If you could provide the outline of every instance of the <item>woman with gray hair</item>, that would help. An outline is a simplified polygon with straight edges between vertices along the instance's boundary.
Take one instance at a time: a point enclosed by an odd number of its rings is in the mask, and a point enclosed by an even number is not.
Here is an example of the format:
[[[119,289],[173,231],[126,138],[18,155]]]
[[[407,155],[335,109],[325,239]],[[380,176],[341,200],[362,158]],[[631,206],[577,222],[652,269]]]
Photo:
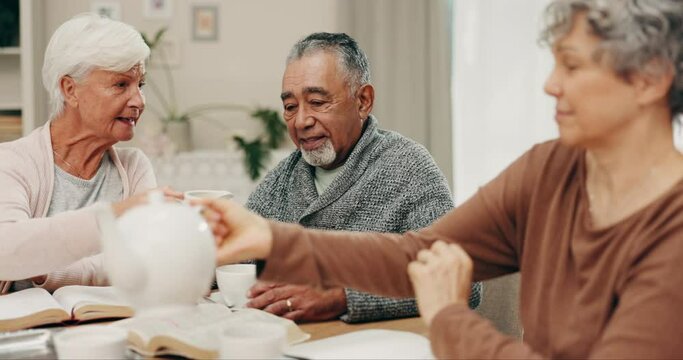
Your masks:
[[[145,72],[144,62],[150,51],[138,31],[129,25],[92,14],[83,14],[68,20],[55,31],[46,49],[43,70],[43,83],[50,96],[50,117],[47,123],[21,139],[0,145],[0,271],[0,294],[35,285],[51,290],[64,285],[105,285],[107,280],[101,269],[101,256],[94,256],[99,250],[99,231],[95,218],[95,209],[103,202],[113,202],[118,212],[139,201],[143,195],[132,196],[157,187],[150,161],[137,149],[114,148],[113,144],[131,139],[145,105],[142,89]],[[33,277],[33,284],[29,281],[14,281]]]
[[[392,296],[416,296],[422,318],[429,327],[433,353],[440,358],[683,358],[683,272],[680,265],[683,254],[683,154],[681,122],[683,117],[683,0],[557,0],[547,7],[548,24],[543,36],[552,49],[556,64],[545,85],[545,91],[555,98],[560,139],[536,145],[465,203],[423,230],[402,235],[311,231],[295,225],[268,222],[229,202],[205,201],[214,211],[207,212],[220,246],[218,254],[220,264],[250,258],[266,259],[260,265],[260,279],[338,286],[342,285]],[[471,282],[484,280],[519,271],[521,275],[521,318],[524,329],[523,343],[502,334],[466,305]]]

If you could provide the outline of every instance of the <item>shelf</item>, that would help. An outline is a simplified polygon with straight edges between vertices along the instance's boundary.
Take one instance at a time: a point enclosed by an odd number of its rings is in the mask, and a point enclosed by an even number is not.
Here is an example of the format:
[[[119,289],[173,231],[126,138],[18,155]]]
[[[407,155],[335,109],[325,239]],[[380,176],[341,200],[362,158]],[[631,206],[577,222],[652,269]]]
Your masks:
[[[0,103],[0,111],[3,110],[21,110],[22,108],[22,104],[20,103]]]
[[[18,47],[0,47],[0,55],[19,55],[20,53],[20,48]]]

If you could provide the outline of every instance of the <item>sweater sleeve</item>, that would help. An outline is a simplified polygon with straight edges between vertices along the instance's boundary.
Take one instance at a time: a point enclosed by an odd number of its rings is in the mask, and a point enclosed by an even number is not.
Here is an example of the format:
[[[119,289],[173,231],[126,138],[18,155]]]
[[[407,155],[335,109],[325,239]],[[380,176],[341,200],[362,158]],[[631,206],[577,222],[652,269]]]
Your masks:
[[[103,269],[102,260],[102,254],[84,258],[69,266],[62,270],[55,271],[48,274],[44,283],[40,284],[34,284],[35,287],[40,287],[52,292],[63,286],[74,285],[97,286],[108,286],[109,282]]]
[[[398,234],[305,230],[300,226],[272,222],[273,246],[262,273],[263,279],[290,282],[319,284],[325,287],[345,286],[364,291],[395,297],[413,297],[413,289],[406,270],[408,265],[422,249],[429,248],[437,240],[460,244],[474,261],[474,281],[482,280],[518,271],[519,235],[524,230],[519,226],[525,221],[524,204],[521,184],[530,184],[521,175],[534,172],[527,169],[528,153],[514,163],[500,175],[482,188],[471,198],[459,207],[450,212],[425,229]]]
[[[49,201],[47,191],[41,191],[46,187],[36,170],[40,165],[24,152],[5,145],[0,151],[0,226],[0,280],[19,280],[45,274],[73,263],[83,257],[96,254],[99,250],[99,230],[95,216],[96,206],[65,212],[49,218],[33,218],[37,203]]]
[[[499,332],[491,322],[463,305],[455,304],[446,307],[435,315],[429,330],[429,335],[433,354],[440,359],[472,358],[487,359],[505,358],[510,359],[539,359],[543,357],[534,351],[530,346],[515,339]]]
[[[416,174],[410,179],[415,188],[409,190],[411,196],[405,205],[408,209],[401,223],[408,229],[419,229],[429,225],[453,208],[453,202],[445,179],[435,166],[429,167],[422,166],[421,174]],[[353,289],[345,288],[347,311],[340,319],[348,323],[355,323],[407,317],[419,316],[417,305],[414,298],[398,298],[384,297]],[[473,283],[468,305],[474,309],[479,305],[481,294],[481,283]],[[427,157],[429,163],[431,166],[431,158]]]
[[[408,232],[402,235],[394,234],[340,232],[327,232],[315,230],[304,230],[301,226],[272,222],[273,244],[271,252],[259,277],[268,280],[314,284],[319,284],[325,287],[346,286],[373,293],[395,297],[407,297],[414,296],[412,285],[406,271],[408,265],[422,249],[429,248],[437,240],[460,244],[472,258],[474,263],[474,280],[482,280],[518,271],[519,238],[525,218],[524,186],[531,182],[523,177],[534,172],[528,170],[529,155],[525,155],[517,161],[460,207],[451,211],[424,230]],[[476,346],[474,351],[468,348],[472,339],[479,338],[480,347],[514,347],[505,351],[525,357],[538,356],[531,348],[501,334],[490,324],[473,312],[463,307],[452,316],[448,306],[435,319],[435,324],[443,322],[449,326],[435,325],[431,337],[436,356],[465,356],[476,357],[480,348]],[[467,328],[457,328],[461,322],[482,328],[481,332],[472,332]]]
[[[45,274],[73,263],[83,257],[96,254],[100,250],[99,231],[95,216],[95,206],[62,213],[49,218],[38,218],[32,219],[26,214],[22,217],[6,216],[11,214],[16,215],[14,211],[4,212],[3,205],[0,205],[0,266],[0,278],[7,280],[19,280]]]
[[[616,308],[599,339],[592,347],[588,358],[603,359],[621,359],[630,358],[643,359],[664,358],[672,359],[681,357],[680,335],[683,331],[683,322],[672,309],[679,309],[683,301],[683,274],[680,270],[680,256],[683,252],[683,242],[680,241],[679,232],[675,232],[644,245],[624,278],[623,284],[618,287],[615,302]],[[517,341],[498,332],[489,321],[460,305],[452,305],[439,312],[435,317],[430,329],[430,335],[433,353],[439,358],[521,358],[528,359],[544,357],[528,345]]]
[[[126,149],[130,154],[126,156],[128,158],[121,160],[129,177],[131,195],[139,194],[157,187],[157,182],[153,167],[150,161],[141,150],[132,148],[130,149]]]
[[[348,323],[356,323],[419,316],[417,304],[414,298],[406,298],[400,299],[380,296],[347,288],[345,292],[347,299],[347,313],[341,316],[341,320]],[[468,303],[469,307],[473,309],[477,308],[481,300],[482,283],[477,282],[472,284],[472,288]]]
[[[48,274],[45,282],[38,286],[44,288],[49,291],[53,291],[63,286],[72,285],[101,286],[107,286],[109,283],[102,265],[102,256],[98,255],[81,259],[65,268]],[[141,193],[157,187],[156,178],[150,161],[139,149],[122,149],[122,161],[125,170],[128,174],[128,177],[131,196],[137,194]]]

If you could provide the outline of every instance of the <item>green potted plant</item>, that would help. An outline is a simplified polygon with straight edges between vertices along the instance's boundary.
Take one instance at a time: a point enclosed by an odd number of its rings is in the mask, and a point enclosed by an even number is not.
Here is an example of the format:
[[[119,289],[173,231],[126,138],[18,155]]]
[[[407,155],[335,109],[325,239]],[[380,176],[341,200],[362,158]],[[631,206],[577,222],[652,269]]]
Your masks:
[[[168,85],[168,98],[150,76],[146,79],[152,94],[159,100],[161,108],[148,107],[162,121],[162,130],[175,144],[178,151],[185,151],[191,149],[189,123],[194,119],[212,112],[236,111],[245,113],[262,124],[263,132],[254,139],[249,140],[239,136],[233,136],[233,140],[239,149],[244,152],[244,165],[251,179],[256,180],[262,175],[272,150],[278,148],[285,138],[286,127],[278,111],[272,109],[224,103],[204,104],[189,107],[184,110],[178,109],[173,78],[163,49],[160,45],[167,28],[162,28],[151,38],[142,33],[142,37],[150,48],[153,56],[158,56],[160,65]]]

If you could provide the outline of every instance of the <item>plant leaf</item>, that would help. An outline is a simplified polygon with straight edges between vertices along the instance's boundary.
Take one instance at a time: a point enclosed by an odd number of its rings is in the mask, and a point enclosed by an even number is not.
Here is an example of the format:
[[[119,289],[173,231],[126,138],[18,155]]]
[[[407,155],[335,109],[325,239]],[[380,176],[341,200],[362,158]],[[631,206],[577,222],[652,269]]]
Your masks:
[[[269,148],[274,149],[278,147],[285,138],[287,128],[278,111],[266,108],[258,108],[250,115],[262,121],[266,131],[266,141]]]
[[[245,152],[244,164],[252,181],[256,181],[261,176],[261,172],[266,169],[266,162],[270,156],[270,149],[267,144],[263,143],[262,139],[258,138],[250,142],[239,136],[233,136],[234,140],[240,149]]]
[[[153,45],[148,38],[145,33],[141,32],[140,33],[142,38],[145,44],[151,49],[153,48]]]
[[[160,41],[163,35],[164,35],[168,28],[166,27],[161,27],[163,28],[159,29],[155,35],[154,43],[155,47]]]

